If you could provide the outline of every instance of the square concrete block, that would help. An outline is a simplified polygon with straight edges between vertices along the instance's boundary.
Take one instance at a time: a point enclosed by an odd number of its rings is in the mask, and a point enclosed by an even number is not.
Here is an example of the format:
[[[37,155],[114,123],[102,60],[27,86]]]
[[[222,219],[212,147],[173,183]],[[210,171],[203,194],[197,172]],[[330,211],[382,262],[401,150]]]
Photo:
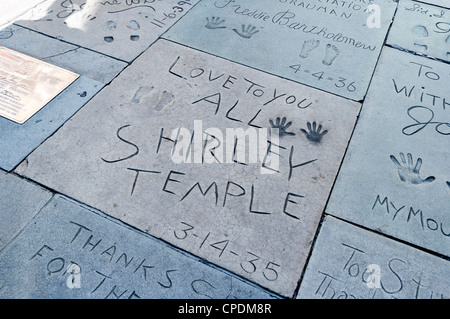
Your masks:
[[[48,0],[37,6],[22,16],[15,23],[65,41],[129,62],[133,60],[144,51],[164,32],[199,1],[197,0],[116,0],[105,1],[91,0]]]
[[[370,1],[375,5],[368,7],[367,1],[348,2],[324,1],[311,3],[307,1],[261,0],[246,1],[242,0],[205,0],[197,5],[167,32],[163,36],[164,38],[250,66],[285,78],[355,100],[362,100],[366,91],[396,7],[396,2],[389,0]]]
[[[450,261],[444,259],[352,225],[327,215],[322,226],[300,287],[297,298],[320,299],[448,299],[450,295]]]
[[[326,212],[450,257],[450,217],[449,213],[450,181],[449,161],[450,155],[449,139],[450,129],[450,98],[448,87],[450,72],[449,65],[386,47],[381,57],[348,150],[327,207]]]
[[[0,169],[0,217],[2,222],[0,224],[0,250],[2,250],[9,241],[20,232],[37,212],[49,201],[52,196],[51,192],[47,191],[40,187],[24,180],[14,175],[9,174]]]
[[[245,299],[258,298],[274,298],[274,296],[233,276],[185,255],[156,240],[110,220],[89,209],[58,195],[39,213],[21,234],[0,253],[0,298],[87,299],[124,299],[147,298],[161,299],[166,298],[177,299],[212,298],[216,299],[235,298]]]
[[[164,40],[159,40],[92,100],[54,135],[31,155],[16,171],[51,188],[98,209],[125,222],[245,277],[283,295],[292,296],[306,259],[319,221],[360,109],[360,104],[332,95]]]
[[[415,1],[403,0],[399,2],[398,9],[391,29],[387,41],[390,45],[415,52],[424,55],[448,61],[450,61],[450,9],[429,5]]]

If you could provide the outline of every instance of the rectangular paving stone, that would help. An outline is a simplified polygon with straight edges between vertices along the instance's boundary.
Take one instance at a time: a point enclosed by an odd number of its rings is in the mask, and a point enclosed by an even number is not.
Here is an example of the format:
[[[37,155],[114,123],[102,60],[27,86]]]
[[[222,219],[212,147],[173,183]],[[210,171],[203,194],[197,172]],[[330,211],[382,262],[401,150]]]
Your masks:
[[[201,2],[167,32],[163,36],[164,38],[250,66],[282,77],[355,100],[362,100],[365,94],[397,4],[390,0],[370,1],[376,6],[373,13],[369,14],[368,9],[369,2],[365,0],[351,2],[337,1],[320,1],[316,0],[304,1],[269,0],[248,1],[240,0],[207,0]],[[356,73],[354,66],[359,66]]]
[[[199,1],[197,0],[112,0],[108,1],[98,0],[48,0],[20,17],[15,23],[65,41],[129,62],[133,60],[145,50],[164,32],[183,15]]]
[[[0,250],[2,250],[9,241],[20,232],[20,231],[29,221],[52,197],[52,193],[38,186],[24,180],[16,176],[0,170],[0,217],[2,222],[0,224]]]
[[[404,49],[435,58],[450,61],[450,10],[414,1],[406,0],[401,0],[394,21],[387,40],[387,44]]]
[[[229,298],[251,299],[274,298],[275,296],[226,273],[185,255],[154,239],[118,224],[79,204],[57,195],[33,220],[20,235],[0,253],[0,294],[1,298],[64,299],[94,299],[177,298],[189,299],[206,298],[222,299]]]
[[[360,109],[360,104],[304,86],[164,40],[159,40],[126,69],[20,166],[17,172],[102,211],[125,222],[234,272],[285,296],[293,295],[321,215]],[[281,129],[282,136],[278,139],[268,133],[272,127]]]
[[[386,47],[382,54],[347,153],[326,209],[327,213],[334,215],[450,257],[450,218],[449,214],[450,178],[449,166],[450,150],[449,146],[450,100],[448,88],[450,69],[449,65]]]
[[[81,75],[79,79],[74,82],[26,122],[22,124],[18,124],[0,116],[0,168],[10,171],[76,112],[94,95],[117,75],[127,64],[116,60],[51,38],[14,25],[0,31],[0,44],[9,48],[71,71]]]
[[[392,299],[448,299],[450,295],[450,261],[430,254],[388,238],[376,234],[331,217],[327,215],[322,226],[300,287],[297,298],[302,299]]]

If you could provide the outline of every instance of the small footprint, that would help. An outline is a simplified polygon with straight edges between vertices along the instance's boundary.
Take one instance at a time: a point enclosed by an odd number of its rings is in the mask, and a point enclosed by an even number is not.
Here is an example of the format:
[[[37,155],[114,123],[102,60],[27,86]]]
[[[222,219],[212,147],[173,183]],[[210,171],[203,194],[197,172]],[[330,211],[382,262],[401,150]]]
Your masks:
[[[326,55],[322,62],[324,65],[328,66],[332,65],[332,64],[339,54],[339,51],[335,45],[327,44],[326,49]]]
[[[174,99],[174,95],[170,92],[166,91],[163,91],[162,95],[157,104],[155,107],[155,110],[160,111]]]
[[[107,31],[110,31],[116,29],[117,26],[115,22],[111,20],[107,22],[105,28],[103,28]]]
[[[426,27],[422,25],[416,25],[411,31],[411,32],[415,37],[419,39],[421,38],[425,38],[429,37],[429,33]],[[424,53],[429,50],[427,45],[422,43],[414,42],[413,44],[416,51],[420,53]]]
[[[140,26],[139,23],[135,20],[130,20],[126,26],[127,28],[135,31],[140,30]],[[114,31],[117,27],[117,23],[111,20],[106,23],[106,24],[104,28],[105,31]],[[105,42],[110,43],[114,41],[114,37],[112,36],[105,36],[104,39]],[[133,41],[137,41],[140,39],[139,35],[132,34],[131,36],[130,34],[130,40]]]
[[[0,39],[8,39],[12,37],[13,36],[13,32],[10,28],[6,28],[6,29],[0,31]]]
[[[132,99],[132,102],[137,104],[140,103],[143,96],[151,92],[154,88],[154,86],[140,86],[138,90],[135,93]]]
[[[422,25],[417,25],[412,29],[412,33],[417,37],[424,38],[428,37],[429,35],[428,31],[426,27]]]
[[[423,53],[427,51],[428,50],[428,46],[424,44],[414,43],[414,46],[417,51]]]
[[[299,56],[302,58],[307,58],[310,52],[316,48],[320,43],[320,41],[318,40],[311,40],[313,39],[304,41],[303,46],[302,44],[302,49]]]
[[[127,29],[128,28],[132,30],[139,30],[140,28],[140,27],[139,23],[135,20],[130,20],[127,25]]]

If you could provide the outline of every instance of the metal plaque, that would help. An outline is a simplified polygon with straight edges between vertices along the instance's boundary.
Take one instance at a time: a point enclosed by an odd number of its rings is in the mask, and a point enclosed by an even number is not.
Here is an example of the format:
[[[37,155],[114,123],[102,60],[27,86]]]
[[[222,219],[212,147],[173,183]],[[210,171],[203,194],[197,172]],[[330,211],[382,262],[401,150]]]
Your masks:
[[[17,123],[22,124],[26,121],[43,107],[74,81],[79,77],[79,75],[15,51],[0,46],[0,115]]]

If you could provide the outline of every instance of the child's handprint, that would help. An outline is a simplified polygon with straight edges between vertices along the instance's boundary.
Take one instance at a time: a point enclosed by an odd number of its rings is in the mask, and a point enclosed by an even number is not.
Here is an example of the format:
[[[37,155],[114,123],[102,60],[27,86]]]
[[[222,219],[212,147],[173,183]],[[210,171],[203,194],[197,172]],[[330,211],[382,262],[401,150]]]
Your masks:
[[[254,26],[250,25],[247,26],[243,25],[241,27],[241,31],[234,29],[232,30],[235,32],[240,36],[244,38],[249,39],[256,33],[260,31]]]
[[[290,121],[286,123],[286,117],[283,117],[281,120],[279,116],[278,118],[277,116],[275,124],[270,118],[269,122],[272,128],[280,129],[279,130],[279,136],[282,137],[286,135],[295,135],[295,133],[291,132],[287,132],[286,130],[291,126],[292,122]]]
[[[225,20],[218,17],[212,17],[211,20],[208,18],[206,18],[207,22],[205,26],[206,28],[211,29],[217,29],[226,28],[226,26],[221,26],[221,24],[225,22]]]
[[[307,139],[314,143],[320,143],[322,139],[322,137],[329,131],[325,130],[321,132],[322,128],[322,124],[317,127],[317,125],[315,121],[313,123],[307,122],[308,132],[303,129],[299,130],[305,134]]]
[[[397,160],[395,156],[391,155],[390,157],[393,162],[398,168],[398,172],[400,179],[404,182],[408,182],[412,184],[419,184],[432,182],[435,180],[435,176],[430,176],[425,179],[423,179],[419,176],[419,172],[422,164],[422,159],[418,158],[415,166],[413,168],[413,159],[411,153],[407,154],[408,161],[407,162],[404,153],[400,153],[400,157],[402,164]]]

